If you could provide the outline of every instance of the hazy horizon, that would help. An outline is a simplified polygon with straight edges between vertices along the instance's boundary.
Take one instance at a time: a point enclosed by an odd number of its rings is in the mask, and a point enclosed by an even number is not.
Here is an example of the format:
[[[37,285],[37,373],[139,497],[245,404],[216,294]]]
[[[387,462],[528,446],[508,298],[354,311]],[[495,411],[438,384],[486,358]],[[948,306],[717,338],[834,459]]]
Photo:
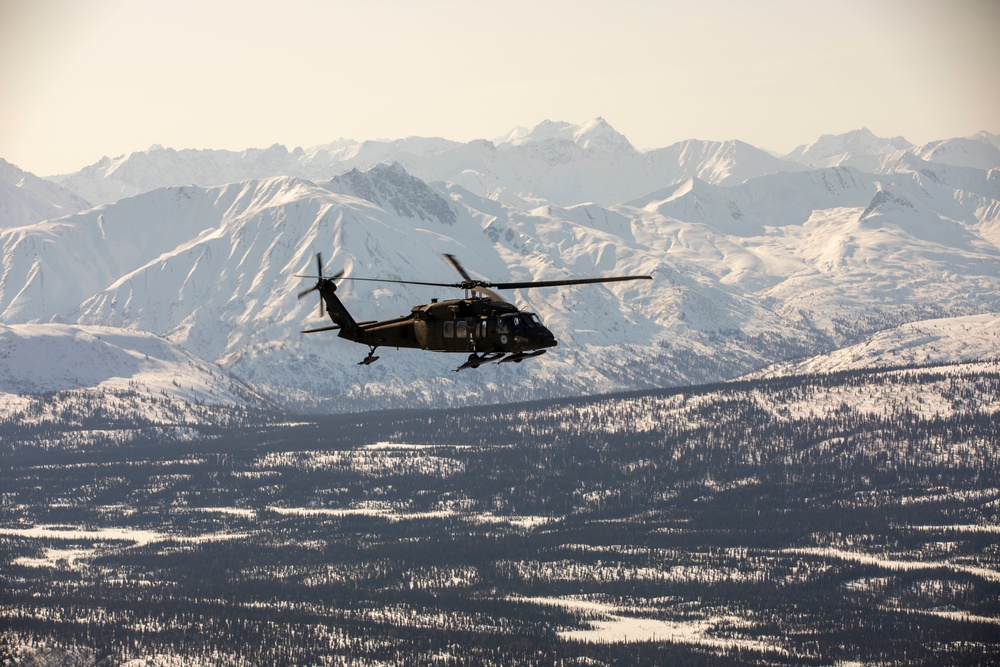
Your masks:
[[[844,1],[835,6],[782,0],[765,4],[715,0],[694,6],[673,2],[511,2],[500,4],[449,2],[291,3],[98,0],[94,2],[0,0],[0,81],[6,96],[0,115],[0,157],[38,175],[73,172],[104,157],[122,155],[158,144],[168,147],[239,150],[277,145],[310,147],[337,140],[438,136],[457,141],[497,137],[518,126],[532,127],[546,119],[580,124],[601,115],[639,149],[662,147],[685,139],[742,140],[782,154],[821,137],[867,127],[879,137],[903,136],[917,144],[984,131],[1000,133],[1000,90],[993,84],[1000,51],[992,32],[1000,22],[1000,4],[986,0],[964,0],[947,5],[927,0]]]

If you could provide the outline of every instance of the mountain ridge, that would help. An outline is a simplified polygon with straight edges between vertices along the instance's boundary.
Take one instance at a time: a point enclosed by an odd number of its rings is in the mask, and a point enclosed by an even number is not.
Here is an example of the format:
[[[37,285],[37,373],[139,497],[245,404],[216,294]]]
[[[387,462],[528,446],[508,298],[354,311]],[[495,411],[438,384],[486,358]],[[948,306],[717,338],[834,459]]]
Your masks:
[[[0,229],[19,227],[90,208],[91,204],[81,196],[49,180],[43,179],[23,170],[0,158]]]
[[[371,141],[340,140],[307,149],[279,146],[241,151],[165,149],[156,145],[147,151],[102,160],[75,173],[52,176],[51,180],[100,205],[160,187],[187,185],[211,186],[255,178],[289,175],[323,181],[355,168],[363,172],[376,164],[397,162],[420,180],[455,182],[481,195],[496,196],[498,188],[519,196],[539,197],[561,205],[581,203],[584,199],[607,205],[620,203],[693,176],[715,183],[732,184],[779,169],[796,171],[823,166],[854,166],[864,171],[891,170],[891,163],[913,148],[904,138],[880,139],[863,129],[840,135],[827,135],[780,158],[744,142],[687,140],[664,147],[639,152],[601,116],[577,125],[547,120],[531,129],[519,128],[494,141],[478,140],[462,143],[440,138],[411,137],[404,139]],[[985,132],[966,141],[994,148]],[[947,160],[948,151],[923,151],[934,160]],[[559,168],[574,161],[574,178]]]
[[[762,378],[883,368],[913,367],[1000,362],[1000,312],[980,315],[943,319],[935,319],[908,323],[876,333],[860,343],[806,359],[784,361],[752,374],[749,378]]]

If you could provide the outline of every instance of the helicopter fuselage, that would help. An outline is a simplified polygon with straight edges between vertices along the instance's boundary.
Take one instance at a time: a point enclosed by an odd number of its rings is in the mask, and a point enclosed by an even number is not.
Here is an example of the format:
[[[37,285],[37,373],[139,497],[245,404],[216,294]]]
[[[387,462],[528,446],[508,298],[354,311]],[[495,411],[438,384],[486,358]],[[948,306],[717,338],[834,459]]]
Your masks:
[[[342,327],[338,336],[374,347],[414,348],[431,351],[487,354],[502,353],[519,354],[556,346],[556,339],[535,314],[520,310],[511,304],[494,302],[476,297],[441,301],[413,307],[410,315],[390,320],[362,323],[355,327]]]
[[[316,253],[317,276],[295,274],[301,278],[316,278],[316,285],[297,294],[299,299],[317,290],[333,325],[304,330],[303,334],[339,329],[339,337],[370,346],[369,354],[359,364],[368,365],[379,359],[374,353],[378,347],[412,348],[430,351],[468,353],[468,360],[456,369],[475,368],[489,362],[519,362],[545,353],[546,349],[558,345],[555,336],[542,323],[536,314],[522,310],[506,301],[490,288],[508,289],[554,287],[645,279],[650,280],[652,276],[621,276],[496,283],[472,278],[453,255],[444,255],[445,260],[465,279],[459,284],[344,276],[343,270],[332,276],[324,276],[322,256]],[[437,301],[413,307],[409,315],[389,320],[357,322],[336,294],[338,279],[457,288],[466,290],[466,298]]]

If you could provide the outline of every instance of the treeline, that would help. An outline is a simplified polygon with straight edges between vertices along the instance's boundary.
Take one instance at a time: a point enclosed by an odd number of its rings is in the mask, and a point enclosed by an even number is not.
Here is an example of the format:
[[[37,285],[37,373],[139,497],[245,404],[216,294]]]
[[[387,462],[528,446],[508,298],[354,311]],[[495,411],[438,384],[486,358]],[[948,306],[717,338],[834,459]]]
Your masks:
[[[15,454],[17,449],[36,447],[44,449],[72,449],[78,447],[116,447],[129,442],[184,440],[192,437],[193,429],[211,431],[254,428],[281,420],[283,416],[277,409],[247,405],[213,405],[196,400],[188,402],[164,395],[157,395],[135,388],[116,390],[81,390],[22,395],[25,405],[0,419],[0,454]]]

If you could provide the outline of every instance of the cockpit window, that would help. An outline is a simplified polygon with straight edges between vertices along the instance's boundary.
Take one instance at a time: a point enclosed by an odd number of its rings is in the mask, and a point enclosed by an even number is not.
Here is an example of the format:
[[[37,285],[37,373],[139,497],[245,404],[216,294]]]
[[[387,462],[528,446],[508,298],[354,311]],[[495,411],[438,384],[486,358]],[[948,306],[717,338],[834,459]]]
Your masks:
[[[522,313],[520,314],[511,314],[502,316],[498,324],[498,330],[502,333],[510,331],[518,332],[525,329],[542,327],[542,324],[538,316],[532,313]]]

